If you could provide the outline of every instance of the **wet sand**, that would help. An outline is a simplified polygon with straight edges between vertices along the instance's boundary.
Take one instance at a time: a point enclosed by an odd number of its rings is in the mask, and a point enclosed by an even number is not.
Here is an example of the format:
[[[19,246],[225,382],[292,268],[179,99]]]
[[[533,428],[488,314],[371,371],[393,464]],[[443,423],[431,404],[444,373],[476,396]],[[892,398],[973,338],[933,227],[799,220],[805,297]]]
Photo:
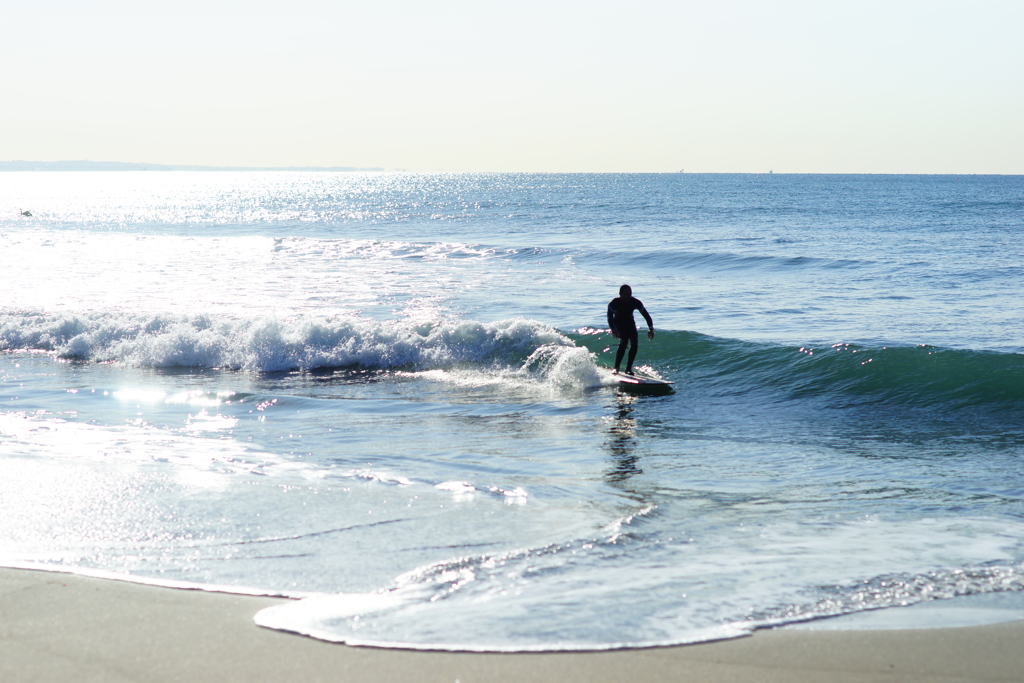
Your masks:
[[[0,569],[0,681],[6,683],[39,682],[126,682],[323,681],[489,683],[541,681],[573,682],[636,681],[762,682],[971,681],[1019,681],[1024,679],[1024,620],[989,626],[916,630],[858,631],[764,630],[746,638],[697,645],[594,653],[496,654],[429,652],[347,647],[256,627],[251,618],[259,610],[283,600],[157,587],[87,577],[19,569]]]

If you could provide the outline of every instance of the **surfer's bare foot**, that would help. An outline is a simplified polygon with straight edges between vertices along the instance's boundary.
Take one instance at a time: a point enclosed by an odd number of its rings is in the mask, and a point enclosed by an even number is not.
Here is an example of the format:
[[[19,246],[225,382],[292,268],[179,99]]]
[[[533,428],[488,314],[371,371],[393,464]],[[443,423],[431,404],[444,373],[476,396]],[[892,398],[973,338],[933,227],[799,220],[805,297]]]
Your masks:
[[[625,374],[632,375],[634,375],[634,373],[632,369],[631,368],[627,368],[625,371]]]

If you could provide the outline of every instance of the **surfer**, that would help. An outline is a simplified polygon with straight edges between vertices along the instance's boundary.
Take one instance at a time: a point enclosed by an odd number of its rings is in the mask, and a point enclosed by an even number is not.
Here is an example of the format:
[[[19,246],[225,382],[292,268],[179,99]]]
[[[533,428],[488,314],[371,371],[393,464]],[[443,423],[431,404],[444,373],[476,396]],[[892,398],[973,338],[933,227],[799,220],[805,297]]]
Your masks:
[[[646,321],[649,329],[647,335],[649,340],[654,338],[653,320],[639,299],[633,298],[631,286],[623,284],[619,290],[619,296],[608,303],[607,316],[609,326],[614,337],[621,340],[616,354],[615,371],[619,371],[620,365],[628,346],[629,351],[625,373],[633,374],[632,366],[638,350],[638,331],[633,317],[634,311],[639,311]]]

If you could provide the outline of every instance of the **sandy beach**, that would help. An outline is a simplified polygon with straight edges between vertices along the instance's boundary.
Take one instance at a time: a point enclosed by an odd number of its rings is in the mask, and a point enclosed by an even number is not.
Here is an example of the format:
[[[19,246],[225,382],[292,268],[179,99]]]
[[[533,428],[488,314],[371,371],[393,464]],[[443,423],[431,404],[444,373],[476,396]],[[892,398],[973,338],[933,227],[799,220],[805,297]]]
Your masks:
[[[444,681],[449,683],[520,681],[702,681],[707,682],[1020,681],[1024,668],[1024,621],[980,627],[884,631],[760,631],[751,637],[699,645],[597,653],[483,654],[409,651],[346,647],[256,627],[251,619],[259,609],[282,601],[278,599],[156,587],[73,575],[18,569],[0,569],[0,680],[10,683],[37,681],[116,682],[213,681]]]

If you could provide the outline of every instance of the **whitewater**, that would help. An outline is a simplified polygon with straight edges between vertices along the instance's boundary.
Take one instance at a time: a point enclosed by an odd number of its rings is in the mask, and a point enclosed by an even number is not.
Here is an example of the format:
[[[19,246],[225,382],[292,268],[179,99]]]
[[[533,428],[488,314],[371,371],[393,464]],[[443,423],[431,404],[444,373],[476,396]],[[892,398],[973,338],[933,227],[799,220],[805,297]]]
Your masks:
[[[256,624],[350,644],[486,651],[601,649],[696,642],[803,624],[955,625],[1024,617],[1024,302],[1024,178],[1013,176],[921,176],[112,172],[6,172],[0,183],[0,565],[96,574],[128,580],[297,598],[256,615]],[[597,367],[611,365],[616,343],[606,328],[605,306],[627,282],[655,318],[655,340],[641,339],[638,367],[675,383],[669,396],[634,396],[606,385]]]

